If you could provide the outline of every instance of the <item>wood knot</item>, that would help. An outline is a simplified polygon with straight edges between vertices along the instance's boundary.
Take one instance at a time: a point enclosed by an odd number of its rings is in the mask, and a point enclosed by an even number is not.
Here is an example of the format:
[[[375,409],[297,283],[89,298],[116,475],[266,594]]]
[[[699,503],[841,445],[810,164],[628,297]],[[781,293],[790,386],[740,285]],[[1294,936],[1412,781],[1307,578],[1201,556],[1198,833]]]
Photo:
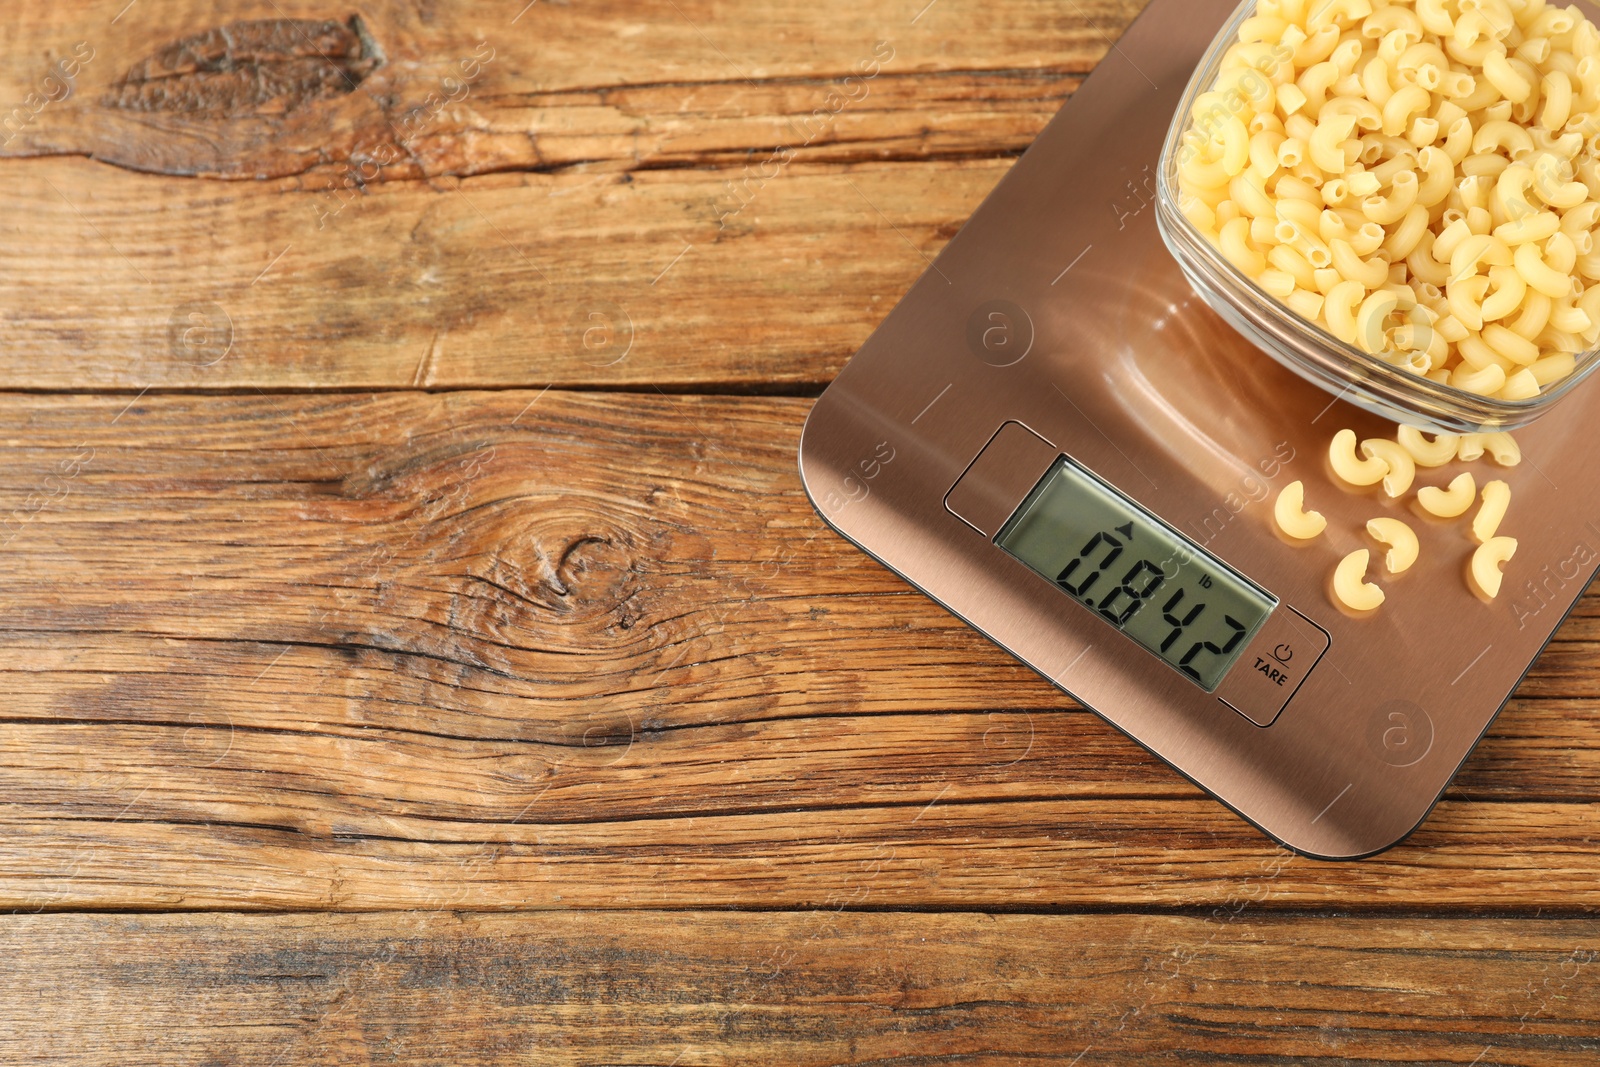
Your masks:
[[[227,116],[285,114],[325,98],[350,93],[383,62],[381,54],[357,15],[345,21],[279,18],[236,22],[175,41],[130,68],[101,98],[105,106],[129,111],[199,113]]]
[[[599,587],[608,591],[601,596],[608,597],[617,576],[631,571],[628,552],[605,537],[584,535],[575,538],[554,558],[542,555],[539,562],[543,565],[540,585],[560,599],[566,608],[579,601],[578,593],[581,587],[584,601],[590,599],[595,577],[599,577]]]

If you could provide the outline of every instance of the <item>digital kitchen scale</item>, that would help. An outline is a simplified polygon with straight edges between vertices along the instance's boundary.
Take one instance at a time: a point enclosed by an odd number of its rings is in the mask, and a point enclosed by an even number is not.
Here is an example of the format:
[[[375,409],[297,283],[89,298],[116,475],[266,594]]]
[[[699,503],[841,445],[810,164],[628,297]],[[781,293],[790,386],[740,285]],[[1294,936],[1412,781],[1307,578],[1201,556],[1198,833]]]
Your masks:
[[[1342,488],[1327,469],[1327,443],[1340,428],[1392,438],[1394,425],[1337,399],[1284,368],[1234,332],[1192,290],[1157,234],[1153,191],[1162,143],[1187,82],[1236,0],[1154,0],[819,400],[804,429],[799,465],[809,496],[832,527],[1288,847],[1322,859],[1361,857],[1393,845],[1420,823],[1600,567],[1600,389],[1585,384],[1518,438],[1527,461],[1510,471],[1473,464],[1476,480],[1505,477],[1515,494],[1503,531],[1521,541],[1498,600],[1485,604],[1466,585],[1470,519],[1435,521],[1373,490]],[[1332,605],[1327,586],[1338,559],[1367,542],[1365,522],[1381,514],[1401,517],[1420,534],[1423,555],[1407,574],[1382,578],[1389,600],[1375,615],[1355,619]],[[1277,490],[1297,478],[1330,526],[1317,540],[1289,544],[1271,520]],[[1419,484],[1445,484],[1463,465],[1419,471]]]

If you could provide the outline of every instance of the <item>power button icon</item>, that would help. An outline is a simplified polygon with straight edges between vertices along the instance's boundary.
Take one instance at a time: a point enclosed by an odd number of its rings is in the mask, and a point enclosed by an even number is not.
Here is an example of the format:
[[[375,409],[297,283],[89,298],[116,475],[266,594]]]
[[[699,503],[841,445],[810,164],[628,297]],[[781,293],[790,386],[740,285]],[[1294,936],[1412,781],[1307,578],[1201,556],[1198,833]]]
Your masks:
[[[1285,605],[1271,614],[1261,627],[1236,666],[1217,688],[1216,695],[1221,701],[1258,726],[1271,726],[1302,685],[1331,645],[1328,635],[1302,615]]]

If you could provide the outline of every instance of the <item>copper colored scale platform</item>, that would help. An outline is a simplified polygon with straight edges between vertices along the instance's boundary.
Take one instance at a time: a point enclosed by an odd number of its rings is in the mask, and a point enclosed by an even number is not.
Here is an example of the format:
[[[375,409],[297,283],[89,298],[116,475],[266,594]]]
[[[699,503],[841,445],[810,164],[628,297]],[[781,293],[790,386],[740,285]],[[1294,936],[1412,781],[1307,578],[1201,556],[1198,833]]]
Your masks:
[[[1476,477],[1505,476],[1515,493],[1505,532],[1521,541],[1500,599],[1486,605],[1466,587],[1467,524],[1421,518],[1402,501],[1336,487],[1325,461],[1328,439],[1346,425],[1364,436],[1392,436],[1394,426],[1334,398],[1267,358],[1218,319],[1192,291],[1157,234],[1153,189],[1162,140],[1188,79],[1235,0],[1155,0],[817,402],[804,431],[799,464],[810,499],[832,527],[1282,843],[1316,858],[1357,858],[1391,846],[1418,826],[1600,567],[1600,389],[1586,384],[1518,438],[1529,461],[1509,472],[1477,464]],[[1373,617],[1351,618],[1332,605],[1326,587],[1337,559],[1366,542],[1366,520],[1389,513],[1405,519],[1422,537],[1422,559],[1388,587],[1388,603]],[[1292,546],[1273,530],[1271,498],[1295,478],[1330,522],[1326,536]],[[1428,484],[1445,484],[1458,467],[1418,472]],[[1140,603],[1123,630],[1112,623]]]

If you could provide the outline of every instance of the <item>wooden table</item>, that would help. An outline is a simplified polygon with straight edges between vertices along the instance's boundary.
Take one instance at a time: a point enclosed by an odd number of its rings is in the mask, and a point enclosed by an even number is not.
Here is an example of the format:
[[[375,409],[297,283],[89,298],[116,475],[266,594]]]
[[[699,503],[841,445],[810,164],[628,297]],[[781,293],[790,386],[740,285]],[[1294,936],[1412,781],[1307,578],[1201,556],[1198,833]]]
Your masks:
[[[1430,820],[1401,847],[1359,864],[1292,857],[823,528],[798,486],[796,436],[812,400],[1137,14],[1138,0],[621,3],[245,0],[225,14],[174,0],[62,0],[7,13],[0,267],[4,309],[0,725],[0,1061],[35,1064],[953,1064],[1321,1063],[1594,1064],[1600,1061],[1600,605],[1583,600]]]

